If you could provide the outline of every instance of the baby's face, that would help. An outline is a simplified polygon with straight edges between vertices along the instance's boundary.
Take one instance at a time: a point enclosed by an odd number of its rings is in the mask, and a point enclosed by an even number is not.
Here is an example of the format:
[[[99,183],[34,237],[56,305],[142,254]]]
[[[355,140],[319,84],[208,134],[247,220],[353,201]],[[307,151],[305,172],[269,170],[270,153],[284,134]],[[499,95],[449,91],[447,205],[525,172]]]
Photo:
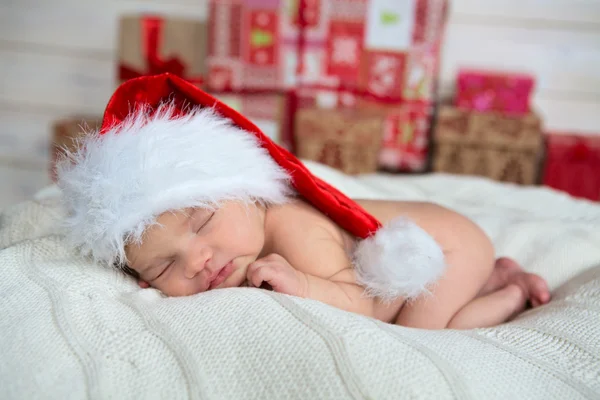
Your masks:
[[[203,292],[209,289],[241,286],[245,281],[248,265],[258,258],[264,246],[264,224],[265,210],[256,206],[245,206],[232,201],[224,204],[215,212],[201,209],[189,209],[182,211],[165,213],[158,218],[158,224],[151,227],[144,233],[142,245],[136,246],[132,245],[125,248],[130,267],[140,275],[140,279],[147,282],[168,296],[184,296]]]

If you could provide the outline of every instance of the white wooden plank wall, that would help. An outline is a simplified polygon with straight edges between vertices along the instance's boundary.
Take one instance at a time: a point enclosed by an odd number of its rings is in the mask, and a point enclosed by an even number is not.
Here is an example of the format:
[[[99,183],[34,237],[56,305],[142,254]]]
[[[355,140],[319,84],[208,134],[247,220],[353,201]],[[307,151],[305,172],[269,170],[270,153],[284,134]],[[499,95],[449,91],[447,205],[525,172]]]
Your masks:
[[[123,13],[147,11],[205,19],[207,13],[206,0],[0,0],[0,183],[0,208],[25,198],[47,183],[48,144],[50,123],[55,119],[74,113],[100,113],[114,88],[115,66],[115,51],[118,16]],[[451,96],[456,71],[461,66],[477,66],[534,72],[538,80],[534,103],[544,117],[547,130],[577,131],[600,135],[600,0],[453,0],[443,59],[441,96]]]

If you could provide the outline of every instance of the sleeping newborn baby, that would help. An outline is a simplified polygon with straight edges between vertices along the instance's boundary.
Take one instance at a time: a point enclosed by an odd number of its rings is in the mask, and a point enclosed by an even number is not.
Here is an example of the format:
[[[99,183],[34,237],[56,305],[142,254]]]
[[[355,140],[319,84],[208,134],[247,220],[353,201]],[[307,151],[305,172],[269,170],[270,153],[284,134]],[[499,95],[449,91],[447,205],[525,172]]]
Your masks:
[[[423,328],[470,328],[492,326],[506,321],[524,309],[527,301],[536,306],[546,303],[550,296],[544,280],[538,276],[525,273],[513,260],[500,258],[494,267],[494,250],[488,237],[469,220],[447,209],[427,203],[372,201],[357,201],[361,206],[384,223],[398,216],[408,217],[436,239],[443,251],[447,267],[444,275],[432,289],[431,294],[418,297],[411,302],[400,296],[389,303],[363,294],[364,288],[358,283],[350,256],[357,245],[357,239],[303,200],[293,200],[286,204],[272,207],[248,206],[234,201],[224,203],[217,209],[191,209],[165,213],[158,217],[158,224],[147,229],[141,243],[127,246],[126,251],[129,267],[138,274],[142,287],[152,286],[171,296],[191,295],[213,289],[242,286],[260,287],[265,283],[276,292],[317,300],[339,308],[400,325]]]
[[[66,235],[72,246],[99,263],[119,267],[135,276],[142,287],[154,287],[168,296],[189,296],[216,289],[243,286],[266,288],[284,294],[316,300],[341,309],[399,325],[429,329],[486,327],[507,321],[523,310],[528,302],[533,307],[547,303],[551,297],[543,278],[523,271],[513,260],[502,258],[495,262],[494,248],[485,233],[467,218],[435,204],[420,202],[353,200],[312,174],[296,157],[274,143],[243,116],[186,81],[167,74],[130,80],[121,85],[109,101],[100,131],[86,134],[79,151],[61,161],[56,171],[68,214],[65,220]]]

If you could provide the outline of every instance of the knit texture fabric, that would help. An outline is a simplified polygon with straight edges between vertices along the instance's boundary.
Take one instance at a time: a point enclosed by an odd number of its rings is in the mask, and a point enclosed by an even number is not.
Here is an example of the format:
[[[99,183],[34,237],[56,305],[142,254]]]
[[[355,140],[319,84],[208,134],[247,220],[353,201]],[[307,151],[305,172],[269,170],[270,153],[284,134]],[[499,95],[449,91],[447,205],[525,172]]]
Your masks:
[[[436,174],[424,177],[377,176],[349,177],[322,166],[306,163],[314,173],[352,197],[434,201],[465,214],[479,223],[495,242],[498,254],[514,257],[528,269],[546,277],[554,295],[551,304],[524,313],[514,321],[494,328],[465,331],[427,331],[398,327],[336,309],[321,303],[250,288],[217,290],[186,298],[165,298],[153,289],[140,290],[134,281],[115,270],[86,263],[68,252],[55,222],[62,216],[56,188],[48,188],[33,199],[0,212],[0,335],[0,384],[3,399],[39,398],[244,399],[590,399],[600,397],[600,205],[574,199],[549,189],[505,185],[481,179]]]

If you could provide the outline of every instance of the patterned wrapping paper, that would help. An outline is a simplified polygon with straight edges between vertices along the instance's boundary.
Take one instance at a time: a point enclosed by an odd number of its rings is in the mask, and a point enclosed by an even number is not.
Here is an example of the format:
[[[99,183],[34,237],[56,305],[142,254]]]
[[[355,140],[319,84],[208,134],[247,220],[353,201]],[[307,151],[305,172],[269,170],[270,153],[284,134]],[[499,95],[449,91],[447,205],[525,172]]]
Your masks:
[[[497,72],[481,70],[465,70],[460,71],[458,75],[455,103],[457,107],[478,111],[495,111],[518,115],[526,115],[530,109],[530,100],[534,85],[534,78],[530,75],[506,72]]]
[[[495,180],[529,185],[538,184],[544,152],[541,120],[534,112],[523,116],[511,116],[497,112],[482,112],[470,111],[450,106],[443,106],[440,110],[434,133],[433,171],[438,172],[484,176]]]
[[[207,75],[206,86],[208,91],[243,113],[277,143],[290,150],[292,149],[291,128],[292,110],[288,108],[289,94],[285,92],[292,87],[295,69],[290,66],[291,58],[283,37],[285,25],[290,25],[293,18],[294,2],[279,0],[209,0]]]
[[[600,201],[600,136],[592,135],[571,134],[564,132],[554,132],[546,134],[546,141],[547,151],[543,177],[543,184],[556,189],[564,191],[573,196],[596,201]]]
[[[65,148],[71,151],[76,150],[77,139],[82,136],[87,132],[101,128],[102,116],[86,115],[69,117],[55,121],[52,126],[52,136],[50,150],[50,158],[49,173],[52,181],[56,182],[56,172],[55,167],[58,160],[64,153]]]
[[[302,69],[306,72],[297,84],[301,87],[315,87],[315,89],[344,88],[366,92],[383,100],[400,102],[405,99],[428,100],[433,98],[433,85],[438,65],[439,48],[445,26],[447,1],[443,0],[333,0],[320,2],[306,0],[306,9],[313,10],[308,4],[313,4],[321,22],[318,28],[310,26],[305,29],[305,43],[296,44],[300,53],[304,54]],[[315,49],[325,46],[320,52]],[[318,10],[315,4],[322,4]]]
[[[279,0],[211,0],[209,4],[208,49],[207,65],[208,73],[207,86],[209,90],[216,91],[254,89],[266,89],[277,90],[283,88],[283,65],[280,61],[281,57],[281,21],[283,13],[283,2]]]
[[[126,80],[140,76],[169,72],[179,76],[203,88],[206,74],[207,38],[206,32],[207,28],[205,21],[193,19],[140,14],[122,16],[119,21],[118,58],[117,85]]]
[[[360,107],[378,108],[385,112],[385,121],[383,125],[382,145],[378,158],[380,168],[391,170],[414,171],[424,171],[427,167],[429,150],[430,114],[431,109],[430,105],[415,103],[407,103],[400,106],[383,106],[374,101],[360,101]]]
[[[327,15],[334,2],[326,0],[209,0],[208,55],[208,88],[213,91],[244,91],[261,90],[282,91],[295,88],[299,78],[308,82],[316,82],[323,74],[323,66],[326,55],[327,29]],[[302,20],[299,13],[301,6],[304,10]],[[303,67],[299,69],[298,62],[301,57]]]

